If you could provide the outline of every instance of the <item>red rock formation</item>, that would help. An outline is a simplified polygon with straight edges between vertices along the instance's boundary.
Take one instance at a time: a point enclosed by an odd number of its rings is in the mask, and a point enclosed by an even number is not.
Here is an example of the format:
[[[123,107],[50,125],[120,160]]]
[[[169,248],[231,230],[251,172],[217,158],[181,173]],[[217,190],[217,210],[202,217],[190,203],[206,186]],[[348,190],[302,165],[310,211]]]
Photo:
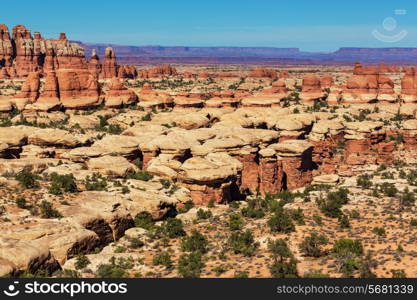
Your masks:
[[[94,107],[100,104],[100,89],[97,78],[86,70],[82,71],[70,70],[59,70],[57,73],[58,82],[60,91],[60,98],[65,108],[76,109],[80,109]]]
[[[381,70],[377,67],[372,66],[364,68],[358,61],[354,68],[353,75],[348,79],[346,87],[343,93],[343,103],[359,103],[357,104],[373,102],[379,100],[388,102],[392,102],[396,101],[396,96],[394,92],[394,84],[392,80],[386,76],[380,74]]]
[[[284,70],[283,70],[279,72],[279,78],[282,79],[288,78],[290,77],[288,71]]]
[[[0,24],[0,70],[2,70],[0,76],[2,78],[8,78],[10,70],[12,67],[12,58],[14,54],[12,42],[10,38],[9,32],[7,26],[3,25],[5,24]]]
[[[173,76],[178,75],[177,70],[169,65],[161,65],[163,66],[158,66],[153,68],[141,70],[137,75],[141,78],[160,78],[166,76]]]
[[[265,155],[261,155],[260,159],[259,168],[259,191],[262,195],[271,194],[271,195],[276,194],[282,191],[283,187],[283,181],[284,175],[282,165],[282,161],[277,159],[274,153],[270,154],[266,153]]]
[[[320,79],[320,86],[323,88],[329,88],[333,85],[334,81],[332,76],[325,76],[321,78]]]
[[[117,77],[117,72],[118,68],[115,53],[111,47],[107,47],[105,51],[105,56],[102,68],[101,78],[106,79],[110,79],[114,77]]]
[[[30,72],[26,80],[23,84],[19,93],[15,95],[16,100],[17,99],[27,99],[32,102],[36,100],[39,96],[40,80],[39,73],[37,72]]]
[[[264,78],[277,79],[278,77],[278,75],[276,71],[271,69],[258,68],[250,72],[248,76],[254,78]]]
[[[301,103],[302,102],[307,103],[312,102],[315,100],[323,97],[323,93],[322,92],[320,79],[315,75],[311,74],[304,76],[302,82],[302,90],[300,94]]]
[[[114,77],[111,81],[109,85],[109,90],[107,93],[105,102],[105,106],[108,107],[119,107],[123,105],[129,105],[134,103],[137,102],[138,98],[134,91],[128,89],[122,84],[118,78]]]
[[[95,74],[98,78],[102,70],[102,66],[101,64],[98,56],[95,49],[94,50],[93,48],[91,57],[88,62],[88,69],[90,73]]]
[[[417,102],[417,68],[413,67],[408,67],[410,68],[404,68],[405,73],[402,79],[401,84],[402,89],[401,93],[401,97],[404,102]]]

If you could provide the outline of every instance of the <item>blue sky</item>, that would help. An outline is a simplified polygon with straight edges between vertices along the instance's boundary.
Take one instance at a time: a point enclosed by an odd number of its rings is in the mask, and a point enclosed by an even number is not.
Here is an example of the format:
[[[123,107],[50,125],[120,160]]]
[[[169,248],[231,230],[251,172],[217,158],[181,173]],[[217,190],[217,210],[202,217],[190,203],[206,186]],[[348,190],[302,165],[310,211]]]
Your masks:
[[[69,39],[91,42],[137,45],[224,46],[247,46],[298,47],[305,51],[333,51],[340,47],[417,47],[417,2],[412,0],[380,1],[353,0],[344,2],[323,0],[310,1],[304,0],[228,0],[194,1],[174,0],[128,1],[124,0],[100,1],[91,0],[51,1],[31,1],[21,0],[19,1],[4,1],[1,6],[0,21],[11,27],[17,24],[24,24],[33,31],[40,31],[45,37],[56,37],[61,31],[66,32]],[[374,37],[374,30],[388,37],[395,36],[403,31],[407,33],[400,41],[384,42]],[[383,26],[383,22],[386,18],[392,18],[397,22],[396,26]],[[395,9],[406,10],[406,14],[395,15]],[[387,24],[393,24],[391,19]]]

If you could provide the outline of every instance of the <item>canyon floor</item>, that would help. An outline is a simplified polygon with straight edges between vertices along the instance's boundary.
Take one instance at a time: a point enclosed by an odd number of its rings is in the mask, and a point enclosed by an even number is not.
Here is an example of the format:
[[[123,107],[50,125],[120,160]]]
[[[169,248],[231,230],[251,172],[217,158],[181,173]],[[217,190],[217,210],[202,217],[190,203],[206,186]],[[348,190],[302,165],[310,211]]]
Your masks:
[[[417,189],[417,104],[398,101],[394,95],[390,101],[358,104],[329,101],[332,93],[347,82],[351,74],[352,66],[287,66],[280,69],[279,82],[265,70],[251,75],[251,71],[260,66],[216,65],[177,65],[175,75],[117,81],[100,79],[103,100],[61,107],[48,104],[46,111],[28,101],[11,104],[27,82],[23,79],[0,79],[0,275],[16,277],[219,277],[223,278],[238,277],[262,278],[269,277],[417,277],[417,222],[415,200]],[[389,72],[393,93],[401,94],[401,73]],[[314,74],[319,78],[333,78],[329,86],[305,80],[305,74]],[[42,77],[38,93],[42,95],[49,86]]]

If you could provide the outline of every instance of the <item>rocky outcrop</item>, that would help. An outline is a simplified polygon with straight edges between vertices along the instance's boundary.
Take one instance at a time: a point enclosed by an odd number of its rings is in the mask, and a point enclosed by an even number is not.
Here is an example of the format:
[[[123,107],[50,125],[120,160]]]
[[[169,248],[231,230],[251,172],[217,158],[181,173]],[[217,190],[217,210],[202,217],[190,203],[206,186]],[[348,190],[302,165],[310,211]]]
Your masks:
[[[106,95],[105,104],[106,107],[120,107],[124,105],[130,105],[136,103],[138,100],[138,98],[134,91],[127,89],[121,82],[117,77],[113,77],[110,82],[108,91]]]
[[[153,108],[151,107],[161,108],[172,107],[173,105],[173,98],[167,93],[153,90],[151,85],[147,83],[145,83],[142,88],[139,96],[140,100],[140,101],[139,105],[146,109]]]
[[[111,47],[107,47],[105,51],[105,55],[104,60],[102,67],[102,69],[101,78],[106,79],[110,79],[114,77],[117,77],[118,66],[117,65],[116,57],[115,53]]]
[[[147,79],[150,78],[159,78],[167,76],[173,76],[178,75],[177,70],[169,65],[161,65],[163,66],[158,66],[153,68],[140,70],[138,74],[138,77]]]
[[[23,84],[20,92],[14,96],[14,100],[13,100],[15,103],[17,108],[21,110],[24,108],[27,103],[34,102],[39,96],[40,81],[40,77],[38,72],[31,72]]]
[[[417,69],[413,67],[408,67],[410,68],[404,68],[404,75],[401,82],[401,99],[406,103],[413,103],[417,102]]]
[[[269,69],[259,68],[250,72],[248,76],[254,78],[265,78],[276,79],[278,78],[278,74],[275,70]]]
[[[310,103],[320,99],[324,96],[321,86],[321,80],[315,75],[310,74],[303,77],[302,84],[302,89],[300,94],[300,98],[302,103]]]
[[[346,89],[343,92],[343,103],[361,104],[379,101],[388,102],[395,102],[397,98],[394,92],[394,83],[389,77],[382,75],[379,68],[375,67],[362,67],[361,63],[356,63],[353,74],[347,81]]]

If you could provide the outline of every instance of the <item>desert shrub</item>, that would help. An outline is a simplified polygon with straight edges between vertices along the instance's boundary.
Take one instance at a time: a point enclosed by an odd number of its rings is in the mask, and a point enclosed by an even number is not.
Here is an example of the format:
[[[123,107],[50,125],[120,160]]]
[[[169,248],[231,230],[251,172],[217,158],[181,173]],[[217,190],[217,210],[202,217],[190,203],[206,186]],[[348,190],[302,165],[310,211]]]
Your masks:
[[[373,184],[371,180],[369,179],[373,178],[369,175],[367,174],[363,174],[357,177],[357,186],[361,187],[365,189],[369,189]]]
[[[386,232],[384,228],[380,227],[374,227],[372,230],[373,233],[379,236],[385,236],[386,234]]]
[[[291,217],[285,210],[281,208],[276,210],[273,216],[272,215],[268,221],[268,225],[270,228],[272,232],[290,233],[291,232],[295,231],[295,227],[292,221]]]
[[[137,180],[146,181],[152,180],[154,176],[147,171],[140,171],[136,172],[131,172],[126,175],[126,179],[133,179]]]
[[[93,173],[91,176],[87,176],[85,180],[84,179],[84,184],[86,188],[86,190],[91,191],[102,191],[106,190],[107,186],[107,181],[101,174],[97,173]]]
[[[250,231],[246,231],[244,232],[233,232],[229,237],[227,243],[231,250],[236,254],[242,254],[246,256],[252,256],[255,252],[259,245],[258,243],[255,243],[253,235]]]
[[[392,269],[391,272],[392,275],[390,276],[393,278],[405,278],[407,277],[405,271],[401,269]]]
[[[338,217],[342,214],[341,209],[342,205],[346,204],[348,201],[348,190],[342,188],[337,191],[328,193],[326,199],[321,199],[317,200],[317,203],[320,209],[327,217],[330,217],[334,218]]]
[[[349,254],[352,254],[356,256],[360,256],[363,255],[363,249],[362,245],[360,241],[355,239],[354,239],[343,238],[336,241],[333,247],[333,253],[337,256],[341,256]]]
[[[415,195],[412,191],[411,193],[407,187],[402,194],[400,196],[400,205],[403,206],[409,206],[414,205],[415,201]]]
[[[299,225],[305,225],[304,216],[303,212],[301,208],[296,209],[290,210],[290,214],[292,219]]]
[[[326,244],[328,242],[327,238],[323,235],[320,235],[315,232],[314,232],[309,236],[305,237],[303,241],[300,245],[299,248],[302,253],[307,256],[315,257],[319,257],[323,255],[324,254],[321,248],[321,246]]]
[[[206,219],[210,219],[213,216],[211,211],[209,210],[204,210],[200,208],[197,212],[197,219],[202,220]]]
[[[123,278],[126,272],[124,269],[118,266],[111,264],[103,264],[98,267],[97,272],[98,277],[105,278]]]
[[[235,272],[233,277],[236,278],[247,278],[249,277],[249,273],[246,271],[237,271]]]
[[[241,212],[244,217],[259,219],[265,216],[265,212],[268,208],[268,205],[266,201],[262,199],[258,198],[254,199],[247,200],[248,206],[244,208],[242,208]]]
[[[204,264],[202,260],[202,254],[198,252],[192,252],[194,253],[185,254],[181,255],[179,259],[177,267],[178,271],[179,274],[184,278],[199,278],[201,274],[202,269],[204,268]]]
[[[161,265],[168,269],[172,268],[173,264],[169,253],[167,252],[160,252],[156,254],[155,254],[152,260],[152,264],[155,265]]]
[[[19,208],[23,209],[27,209],[28,208],[26,199],[22,197],[18,197],[16,200],[16,204]]]
[[[178,210],[178,213],[185,213],[187,212],[194,207],[194,202],[193,204],[192,200],[190,200],[186,202],[183,207]]]
[[[144,242],[140,240],[141,239],[134,237],[136,238],[132,238],[129,240],[130,244],[130,248],[136,249],[144,246]]]
[[[85,267],[91,263],[87,256],[83,254],[78,254],[76,260],[75,265],[74,265],[76,270],[84,269]]]
[[[228,226],[230,230],[235,231],[242,229],[243,225],[243,221],[241,216],[238,214],[230,214],[229,217]]]
[[[72,174],[60,175],[56,174],[58,173],[52,173],[50,176],[51,184],[49,188],[49,192],[52,194],[57,195],[63,194],[63,192],[70,193],[75,193],[78,191],[74,176]]]
[[[411,219],[410,224],[410,226],[416,227],[417,225],[417,219]]]
[[[196,230],[192,230],[191,235],[183,238],[181,244],[181,250],[185,252],[193,252],[198,251],[201,253],[206,253],[207,251],[208,242],[206,238],[201,233]]]
[[[141,212],[136,215],[134,220],[136,228],[137,227],[144,228],[144,229],[148,230],[152,228],[154,226],[154,222],[150,213],[143,211],[145,212]]]
[[[39,207],[40,209],[40,214],[42,218],[49,219],[56,218],[60,218],[63,216],[53,207],[52,203],[48,202],[49,201],[43,200]]]
[[[297,270],[297,262],[290,250],[286,242],[282,238],[274,241],[269,241],[268,246],[269,251],[271,252],[274,263],[270,267],[270,273],[273,278],[294,278],[298,277]]]
[[[162,225],[162,230],[164,234],[165,235],[170,238],[175,238],[183,236],[186,234],[183,228],[183,224],[181,220],[179,219],[172,218],[168,218]]]
[[[349,217],[346,215],[342,213],[338,218],[340,227],[344,229],[346,228],[350,228],[350,224]]]
[[[378,186],[379,191],[380,191],[386,195],[386,196],[391,197],[395,197],[398,192],[398,191],[394,184],[392,183],[384,182]]]
[[[33,173],[29,171],[24,171],[26,170],[19,172],[15,177],[15,178],[24,188],[29,189],[38,188],[39,186],[38,180],[41,178],[36,174]]]

